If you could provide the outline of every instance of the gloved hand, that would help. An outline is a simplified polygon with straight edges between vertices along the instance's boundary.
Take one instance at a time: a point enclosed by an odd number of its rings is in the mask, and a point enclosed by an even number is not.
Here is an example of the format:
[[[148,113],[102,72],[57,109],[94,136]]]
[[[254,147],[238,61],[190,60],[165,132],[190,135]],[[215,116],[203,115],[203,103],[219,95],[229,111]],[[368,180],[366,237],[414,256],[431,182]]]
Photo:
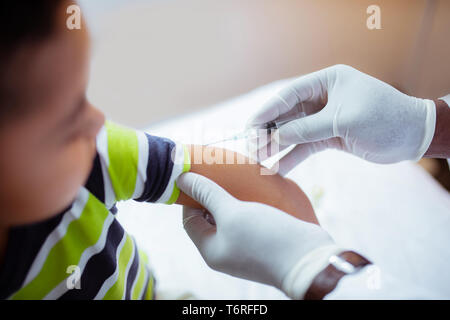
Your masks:
[[[183,207],[183,223],[185,229],[206,262],[213,269],[238,277],[271,285],[283,290],[287,295],[293,298],[302,298],[315,276],[327,266],[329,257],[342,251],[325,231],[317,225],[301,221],[275,208],[260,203],[246,202],[238,200],[212,181],[200,175],[192,173],[186,173],[177,178],[177,186],[186,194],[197,201],[212,214],[216,225],[210,224],[204,217],[205,210],[194,209],[187,207]]]
[[[383,82],[346,65],[337,65],[300,77],[265,104],[247,123],[248,127],[258,128],[269,121],[283,117],[287,114],[292,115],[306,113],[305,117],[287,123],[278,130],[278,142],[281,147],[294,144],[298,145],[280,162],[281,174],[285,173],[311,154],[329,148],[334,148],[349,152],[364,159],[378,163],[392,163],[404,160],[419,160],[427,150],[433,138],[436,120],[436,112],[434,102],[430,100],[417,98],[404,94]]]

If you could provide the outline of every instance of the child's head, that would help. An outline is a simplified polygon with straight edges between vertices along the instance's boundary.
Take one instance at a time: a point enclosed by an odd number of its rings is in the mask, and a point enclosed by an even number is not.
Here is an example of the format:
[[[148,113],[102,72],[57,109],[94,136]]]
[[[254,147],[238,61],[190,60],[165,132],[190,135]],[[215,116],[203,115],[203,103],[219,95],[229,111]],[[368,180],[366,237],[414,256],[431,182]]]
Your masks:
[[[67,207],[75,197],[79,188],[86,180],[91,169],[95,152],[95,138],[104,121],[104,115],[87,102],[85,94],[88,79],[89,61],[89,40],[86,28],[83,23],[81,30],[70,30],[66,27],[67,9],[73,2],[66,0],[32,0],[28,1],[1,1],[0,8],[0,145],[2,152],[0,159],[0,225],[9,226],[38,221],[52,216]]]

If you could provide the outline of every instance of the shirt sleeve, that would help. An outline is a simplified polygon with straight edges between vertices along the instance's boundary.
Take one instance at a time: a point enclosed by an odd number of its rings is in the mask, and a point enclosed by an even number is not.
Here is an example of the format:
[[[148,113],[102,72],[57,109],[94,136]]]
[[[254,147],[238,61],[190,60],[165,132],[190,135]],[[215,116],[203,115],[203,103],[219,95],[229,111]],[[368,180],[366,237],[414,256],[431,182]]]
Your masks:
[[[99,184],[103,184],[103,196],[105,205],[109,208],[113,207],[116,202],[133,199],[137,201],[171,204],[177,200],[180,192],[175,181],[180,174],[190,170],[190,159],[189,152],[186,146],[168,139],[154,136],[142,131],[135,130],[112,122],[107,120],[96,138],[97,150],[97,155],[88,183],[91,189],[99,188]]]

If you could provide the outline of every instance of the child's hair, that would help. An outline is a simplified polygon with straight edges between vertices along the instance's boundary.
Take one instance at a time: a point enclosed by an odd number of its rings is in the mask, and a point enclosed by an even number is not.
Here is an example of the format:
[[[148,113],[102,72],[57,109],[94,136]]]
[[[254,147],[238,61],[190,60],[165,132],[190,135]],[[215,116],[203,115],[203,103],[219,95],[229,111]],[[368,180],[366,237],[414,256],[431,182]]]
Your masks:
[[[14,115],[22,114],[29,110],[23,110],[23,106],[16,101],[18,94],[9,84],[8,80],[10,72],[15,71],[8,68],[13,58],[20,46],[29,43],[37,43],[49,37],[53,31],[57,10],[65,0],[5,0],[0,2],[0,126]]]

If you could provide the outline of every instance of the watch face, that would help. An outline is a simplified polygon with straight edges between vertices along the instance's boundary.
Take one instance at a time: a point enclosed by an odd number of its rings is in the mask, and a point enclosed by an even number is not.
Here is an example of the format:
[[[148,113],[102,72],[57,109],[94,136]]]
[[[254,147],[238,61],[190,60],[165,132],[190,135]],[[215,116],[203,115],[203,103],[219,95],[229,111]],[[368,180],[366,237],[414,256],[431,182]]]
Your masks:
[[[312,283],[306,292],[303,298],[306,300],[319,300],[324,298],[324,297],[335,289],[340,279],[347,274],[351,274],[359,271],[365,266],[371,264],[371,262],[357,253],[352,251],[344,251],[337,255],[332,255],[329,259],[329,264],[327,267],[317,274]]]
[[[355,272],[355,266],[341,257],[337,255],[332,255],[329,259],[329,263],[338,270],[347,274],[350,274]]]

